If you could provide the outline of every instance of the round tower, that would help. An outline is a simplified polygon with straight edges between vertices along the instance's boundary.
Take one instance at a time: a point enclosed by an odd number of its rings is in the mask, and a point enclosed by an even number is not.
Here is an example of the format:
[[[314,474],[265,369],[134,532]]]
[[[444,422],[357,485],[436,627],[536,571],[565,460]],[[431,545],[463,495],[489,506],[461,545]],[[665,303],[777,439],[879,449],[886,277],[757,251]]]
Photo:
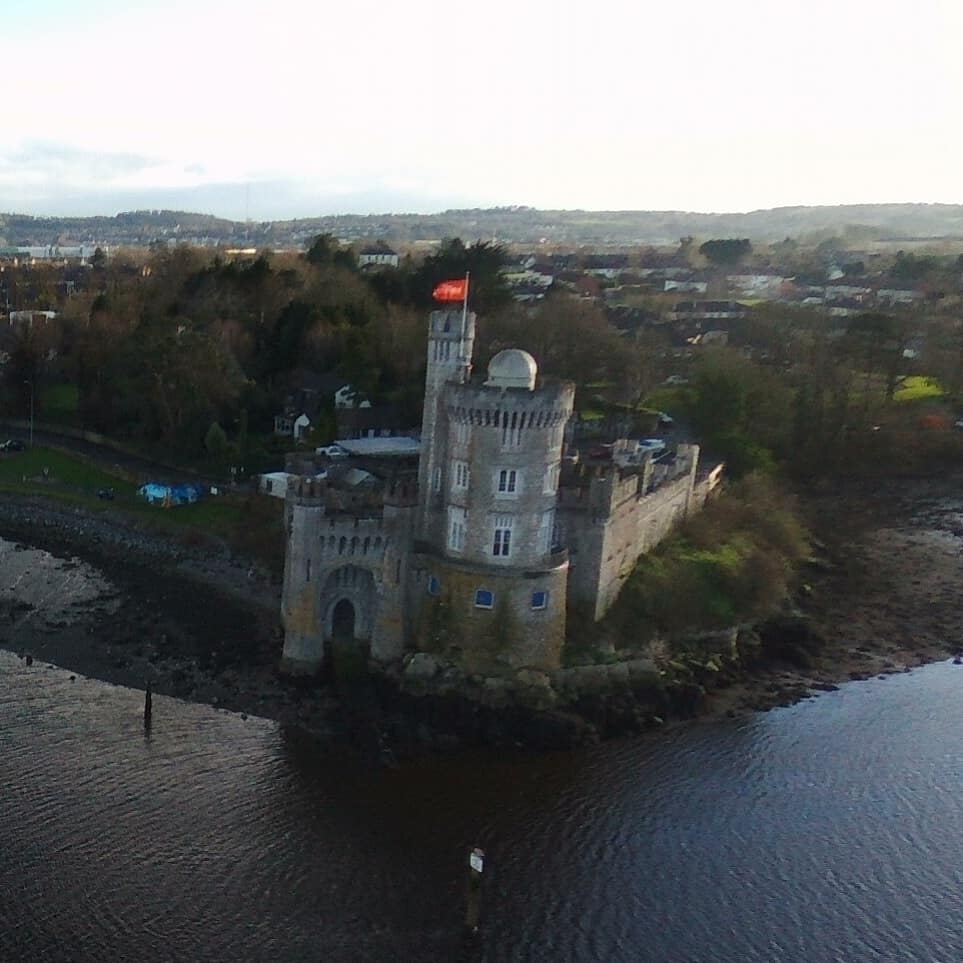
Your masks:
[[[324,513],[324,495],[326,484],[325,480],[301,477],[290,481],[286,496],[285,514],[287,535],[281,617],[284,634],[282,669],[294,673],[313,673],[321,666],[323,659],[323,615],[321,611],[318,581],[321,571],[319,552],[321,526]]]
[[[441,606],[449,623],[443,632],[427,619],[435,638],[443,636],[459,648],[466,668],[487,671],[502,663],[550,668],[557,667],[564,638],[568,561],[555,540],[555,512],[564,427],[571,414],[575,388],[569,382],[537,386],[537,365],[529,353],[511,348],[493,357],[484,384],[449,383],[443,392],[445,449],[437,449],[436,456],[447,455],[440,490],[432,492],[439,523],[427,539],[430,551],[427,593],[437,596],[428,608]]]

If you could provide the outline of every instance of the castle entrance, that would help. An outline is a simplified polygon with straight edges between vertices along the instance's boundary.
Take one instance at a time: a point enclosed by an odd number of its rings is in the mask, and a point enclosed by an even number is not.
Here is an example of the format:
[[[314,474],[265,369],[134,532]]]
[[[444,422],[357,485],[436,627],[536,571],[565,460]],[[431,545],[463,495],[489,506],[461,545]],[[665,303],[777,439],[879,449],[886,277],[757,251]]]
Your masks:
[[[323,584],[321,601],[324,618],[326,655],[339,683],[358,676],[365,676],[375,604],[375,586],[371,572],[358,566],[348,565],[331,571]]]
[[[348,599],[344,598],[337,602],[332,613],[332,640],[336,642],[347,641],[353,641],[355,634],[355,610],[353,605]]]

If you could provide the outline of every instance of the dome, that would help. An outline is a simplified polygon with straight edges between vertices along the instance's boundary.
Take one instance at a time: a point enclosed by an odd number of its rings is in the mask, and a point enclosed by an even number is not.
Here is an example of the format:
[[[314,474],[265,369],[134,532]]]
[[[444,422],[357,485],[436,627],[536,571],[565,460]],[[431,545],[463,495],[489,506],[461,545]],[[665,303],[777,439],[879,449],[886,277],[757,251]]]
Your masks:
[[[488,379],[485,383],[486,386],[505,388],[522,388],[534,391],[537,372],[537,365],[533,357],[526,351],[519,349],[507,349],[501,351],[492,358],[488,366]]]

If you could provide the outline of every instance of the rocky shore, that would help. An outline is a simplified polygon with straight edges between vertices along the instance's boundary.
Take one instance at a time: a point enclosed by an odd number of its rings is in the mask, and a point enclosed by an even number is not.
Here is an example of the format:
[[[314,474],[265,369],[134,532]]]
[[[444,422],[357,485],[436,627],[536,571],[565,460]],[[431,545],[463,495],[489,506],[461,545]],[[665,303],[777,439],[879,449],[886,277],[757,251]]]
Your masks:
[[[90,676],[270,718],[306,729],[334,744],[357,737],[376,752],[403,754],[462,741],[555,748],[630,731],[643,731],[680,718],[734,716],[814,697],[847,681],[903,672],[923,663],[953,657],[963,646],[963,618],[956,599],[963,577],[963,493],[959,477],[846,487],[807,494],[806,507],[819,544],[791,612],[759,626],[744,626],[692,640],[685,657],[655,664],[650,653],[611,653],[597,664],[571,667],[551,675],[523,670],[504,679],[467,678],[429,656],[417,655],[361,686],[298,682],[278,674],[280,584],[212,538],[160,536],[111,514],[94,515],[36,500],[6,500],[0,503],[0,535],[7,543],[0,557],[0,646],[33,657],[37,666],[52,662]],[[31,598],[22,588],[43,570],[51,588],[42,598]]]

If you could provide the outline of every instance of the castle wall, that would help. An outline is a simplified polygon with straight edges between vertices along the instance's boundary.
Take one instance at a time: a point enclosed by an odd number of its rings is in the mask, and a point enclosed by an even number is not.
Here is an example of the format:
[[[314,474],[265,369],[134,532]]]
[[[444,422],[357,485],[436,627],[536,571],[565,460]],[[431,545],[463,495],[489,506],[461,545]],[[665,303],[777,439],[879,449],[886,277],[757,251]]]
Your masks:
[[[566,627],[566,591],[568,567],[566,556],[561,552],[557,568],[523,573],[487,570],[435,556],[419,555],[414,564],[414,583],[416,589],[412,602],[416,617],[414,629],[416,646],[420,650],[438,653],[458,661],[467,672],[492,673],[511,667],[529,667],[547,671],[560,667]],[[491,594],[490,607],[478,606],[479,591]]]
[[[652,473],[624,472],[612,465],[591,479],[589,486],[579,492],[564,490],[560,502],[560,521],[566,543],[571,549],[572,568],[569,583],[570,603],[584,610],[596,621],[602,618],[614,602],[625,580],[631,573],[640,556],[656,547],[677,523],[694,508],[692,494],[698,459],[698,446],[680,446],[681,473],[653,490],[646,490],[645,485]]]

